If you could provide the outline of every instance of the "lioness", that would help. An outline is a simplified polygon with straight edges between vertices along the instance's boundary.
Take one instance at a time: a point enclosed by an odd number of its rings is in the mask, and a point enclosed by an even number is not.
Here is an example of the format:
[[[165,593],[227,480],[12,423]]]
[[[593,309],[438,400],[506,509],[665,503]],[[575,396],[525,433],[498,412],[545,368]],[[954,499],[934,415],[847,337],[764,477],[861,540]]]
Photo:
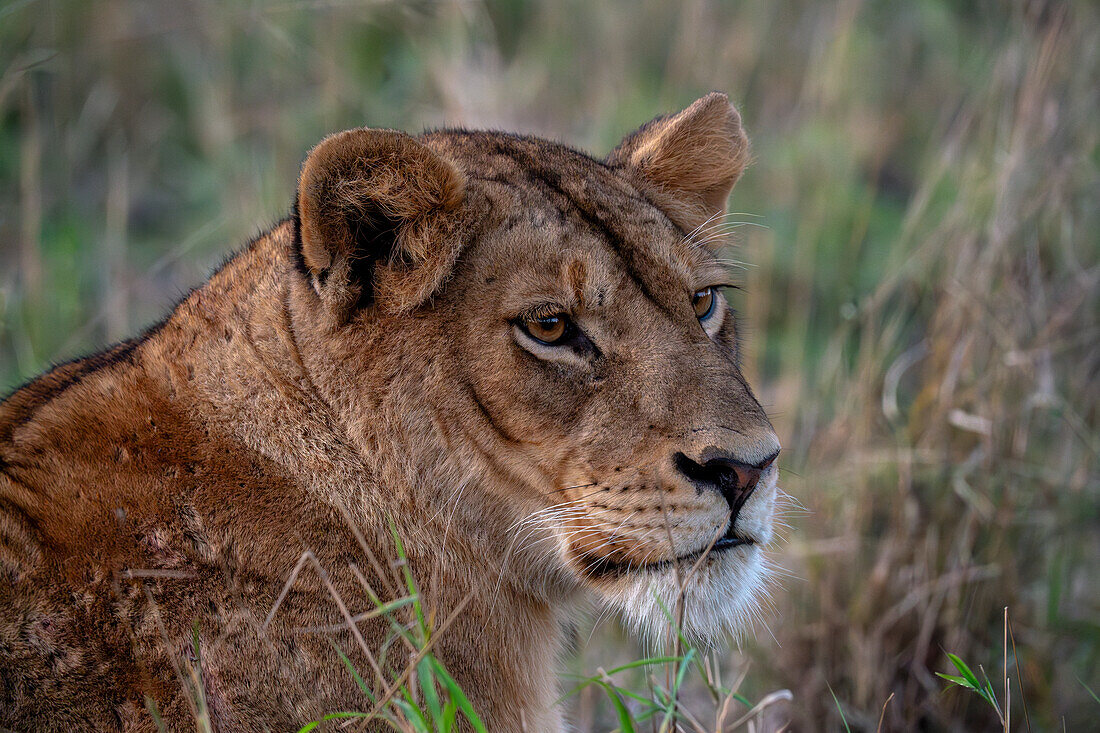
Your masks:
[[[312,149],[302,168],[293,214],[244,249],[144,335],[42,374],[0,405],[0,725],[18,730],[151,730],[155,713],[172,729],[187,729],[205,715],[215,730],[291,730],[326,713],[370,707],[335,647],[340,647],[379,694],[378,658],[411,658],[374,605],[404,595],[397,582],[406,568],[419,584],[424,615],[439,627],[431,649],[454,676],[492,731],[560,731],[553,669],[571,614],[594,596],[649,634],[667,625],[666,607],[680,615],[686,633],[709,639],[738,626],[754,604],[765,575],[762,547],[771,539],[779,444],[741,372],[735,316],[718,290],[728,279],[710,236],[749,154],[739,116],[723,94],[714,93],[629,135],[604,161],[544,140],[496,132],[440,131],[419,135],[365,128],[334,134]],[[405,547],[404,568],[395,568],[395,536]]]

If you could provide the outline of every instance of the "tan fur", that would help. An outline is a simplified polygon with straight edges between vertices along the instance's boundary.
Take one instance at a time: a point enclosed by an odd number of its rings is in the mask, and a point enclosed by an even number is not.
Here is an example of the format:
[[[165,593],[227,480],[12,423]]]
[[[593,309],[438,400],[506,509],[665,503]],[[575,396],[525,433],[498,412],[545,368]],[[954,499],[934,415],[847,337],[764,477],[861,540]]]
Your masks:
[[[55,369],[15,392],[0,407],[0,726],[21,730],[152,730],[149,700],[172,729],[188,730],[203,698],[215,730],[291,730],[326,713],[369,706],[332,646],[336,643],[378,690],[364,647],[377,657],[390,629],[382,619],[361,620],[352,635],[336,597],[353,616],[373,608],[365,584],[385,599],[400,596],[391,526],[403,541],[428,614],[438,623],[466,603],[434,648],[494,731],[561,729],[553,671],[564,627],[585,598],[603,599],[645,628],[658,625],[649,604],[671,592],[676,566],[685,572],[730,520],[726,500],[676,471],[678,452],[701,463],[716,451],[755,464],[778,448],[771,427],[740,373],[732,312],[714,335],[703,330],[692,309],[691,293],[725,278],[713,252],[685,235],[722,209],[748,149],[737,117],[722,94],[639,130],[604,163],[546,141],[495,133],[447,131],[419,135],[364,129],[339,133],[317,146],[303,165],[295,216],[260,237],[181,303],[164,323],[138,339]],[[776,468],[770,467],[735,525],[758,544],[707,555],[685,589],[686,622],[703,635],[729,626],[750,606],[760,580],[760,547],[770,539]],[[533,308],[570,313],[589,341],[549,351],[525,339],[514,321]],[[388,663],[403,668],[409,650],[391,647]],[[305,563],[270,619],[284,585],[301,560]]]

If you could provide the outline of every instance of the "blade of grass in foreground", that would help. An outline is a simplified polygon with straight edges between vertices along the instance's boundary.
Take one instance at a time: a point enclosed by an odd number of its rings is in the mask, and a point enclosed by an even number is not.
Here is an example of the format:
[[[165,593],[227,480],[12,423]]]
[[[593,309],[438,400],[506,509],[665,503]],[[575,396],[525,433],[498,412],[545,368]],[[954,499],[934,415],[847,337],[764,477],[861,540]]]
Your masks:
[[[1097,704],[1100,704],[1100,699],[1094,691],[1084,682],[1078,678],[1077,679],[1079,683],[1086,691]]]
[[[323,722],[337,719],[360,718],[366,717],[365,713],[351,713],[345,712],[341,713],[331,713],[324,716],[319,720],[310,722],[300,728],[297,733],[308,733],[316,729]]]
[[[426,708],[435,726],[437,731],[446,731],[443,720],[443,709],[440,702],[430,661],[426,658],[419,661],[417,675]]]
[[[619,726],[621,733],[634,733],[635,729],[633,720],[631,715],[625,704],[619,695],[617,689],[614,685],[601,681],[595,682],[602,687],[615,708],[619,722]]]
[[[342,661],[347,668],[360,689],[369,700],[374,704],[375,698],[370,688],[360,675],[351,661],[335,642],[332,642],[334,648]]]
[[[846,732],[851,733],[851,730],[848,724],[842,707],[830,684],[826,683],[828,688],[843,722]]]
[[[608,676],[633,669],[679,662],[683,658],[672,656],[670,657],[657,657],[645,658],[618,666],[603,672]],[[578,684],[560,697],[554,704],[559,705],[567,699],[575,695],[590,685],[598,683],[600,679],[600,675],[585,677],[578,675],[566,675],[574,680],[578,680]]]
[[[935,673],[940,677],[958,686],[974,691],[994,709],[999,718],[1003,719],[1001,710],[989,681],[982,683],[965,662],[955,654],[948,652],[947,656],[960,674],[958,676],[941,673]]]
[[[447,689],[450,698],[455,703],[478,733],[487,733],[486,728],[467,697],[461,688],[435,657],[430,655],[425,658],[429,660],[433,671]]]

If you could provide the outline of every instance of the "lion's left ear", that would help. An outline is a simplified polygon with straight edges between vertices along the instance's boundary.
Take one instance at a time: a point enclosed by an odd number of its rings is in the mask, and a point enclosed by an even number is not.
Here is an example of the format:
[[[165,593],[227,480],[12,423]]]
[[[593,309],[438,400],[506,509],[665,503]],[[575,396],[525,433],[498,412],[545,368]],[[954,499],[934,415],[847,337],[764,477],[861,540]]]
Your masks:
[[[331,135],[315,147],[303,165],[296,204],[299,266],[338,321],[346,320],[359,308],[377,306],[391,312],[406,312],[418,305],[436,290],[457,259],[459,244],[449,230],[454,214],[464,199],[464,179],[460,171],[421,142],[402,132],[362,128]]]
[[[682,230],[690,231],[724,210],[729,193],[749,161],[749,143],[742,127],[740,116],[725,94],[714,92],[698,100],[678,114],[656,118],[625,138],[606,159],[609,165],[633,169],[648,183],[660,206]]]

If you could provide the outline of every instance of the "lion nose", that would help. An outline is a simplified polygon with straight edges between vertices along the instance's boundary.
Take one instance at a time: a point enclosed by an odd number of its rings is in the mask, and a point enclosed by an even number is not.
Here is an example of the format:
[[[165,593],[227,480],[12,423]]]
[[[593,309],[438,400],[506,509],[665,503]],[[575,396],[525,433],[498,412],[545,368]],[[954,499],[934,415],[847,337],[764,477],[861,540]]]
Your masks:
[[[762,461],[752,464],[741,461],[728,455],[713,457],[701,464],[678,452],[674,458],[677,469],[695,484],[717,490],[725,499],[730,507],[732,518],[735,520],[741,508],[749,498],[755,489],[763,472],[774,462],[779,452],[778,450]]]

